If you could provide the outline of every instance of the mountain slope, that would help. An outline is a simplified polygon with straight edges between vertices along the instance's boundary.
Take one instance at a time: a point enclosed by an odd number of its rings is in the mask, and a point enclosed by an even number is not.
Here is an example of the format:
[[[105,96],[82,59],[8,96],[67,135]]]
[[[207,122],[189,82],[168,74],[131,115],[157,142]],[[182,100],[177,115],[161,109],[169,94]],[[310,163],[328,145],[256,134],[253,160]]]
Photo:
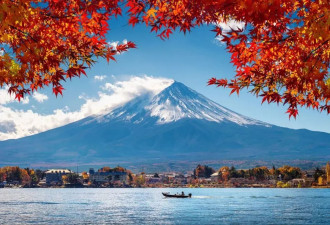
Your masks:
[[[0,164],[7,164],[70,163],[89,164],[106,162],[119,163],[125,162],[132,164],[143,162],[151,163],[171,161],[177,162],[186,161],[235,159],[262,160],[283,160],[292,159],[325,160],[330,159],[330,134],[305,130],[294,130],[275,126],[252,119],[236,113],[219,105],[180,83],[175,82],[156,96],[148,95],[141,96],[107,114],[89,117],[71,124],[32,136],[19,139],[0,142]]]
[[[194,119],[198,119],[216,122],[232,122],[241,125],[257,125],[270,126],[270,125],[238,114],[210,100],[193,90],[178,82],[175,82],[156,96],[151,96],[145,95],[140,97],[104,116],[104,115],[98,117],[99,120],[106,119],[106,121],[114,120],[129,121],[136,123],[140,123],[146,119],[157,118],[157,124],[163,124],[177,121],[185,118]]]

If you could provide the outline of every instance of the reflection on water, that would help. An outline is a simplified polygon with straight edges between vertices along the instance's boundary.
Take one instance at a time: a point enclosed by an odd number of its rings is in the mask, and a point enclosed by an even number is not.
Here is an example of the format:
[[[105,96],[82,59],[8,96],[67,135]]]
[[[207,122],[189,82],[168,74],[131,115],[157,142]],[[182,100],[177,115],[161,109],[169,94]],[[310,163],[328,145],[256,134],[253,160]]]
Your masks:
[[[0,189],[0,224],[24,224],[28,223],[45,224],[175,224],[329,224],[330,218],[330,189],[324,189]],[[182,199],[164,198],[161,193],[166,192],[178,193],[182,191],[193,194],[192,199]]]

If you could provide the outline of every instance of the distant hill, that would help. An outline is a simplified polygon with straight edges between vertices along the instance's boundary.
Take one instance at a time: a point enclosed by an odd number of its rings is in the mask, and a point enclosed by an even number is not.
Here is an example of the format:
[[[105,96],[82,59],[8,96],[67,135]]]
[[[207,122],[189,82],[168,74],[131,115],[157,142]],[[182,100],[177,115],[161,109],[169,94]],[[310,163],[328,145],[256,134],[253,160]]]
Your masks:
[[[183,162],[217,160],[330,160],[330,134],[305,130],[295,130],[272,125],[241,115],[221,106],[179,82],[175,82],[156,96],[146,94],[135,99],[123,106],[105,114],[91,117],[54,129],[28,137],[0,142],[0,165],[13,164],[35,165],[60,164],[100,165],[104,163],[137,165],[147,163],[153,164],[168,162],[178,163]]]

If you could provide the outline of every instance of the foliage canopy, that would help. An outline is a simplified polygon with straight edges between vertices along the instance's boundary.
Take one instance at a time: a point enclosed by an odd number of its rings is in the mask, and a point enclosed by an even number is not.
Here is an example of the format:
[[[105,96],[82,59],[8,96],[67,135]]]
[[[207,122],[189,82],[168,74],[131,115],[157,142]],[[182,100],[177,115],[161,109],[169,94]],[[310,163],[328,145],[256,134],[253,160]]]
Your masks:
[[[330,113],[329,101],[330,97],[329,60],[330,55],[329,40],[330,35],[329,1],[319,0],[159,0],[114,0],[110,1],[96,0],[2,0],[0,4],[0,43],[4,45],[0,59],[0,85],[8,84],[10,93],[14,93],[18,99],[46,85],[52,85],[55,95],[62,94],[62,82],[67,79],[85,74],[85,69],[91,66],[97,57],[115,60],[115,55],[136,46],[131,41],[114,47],[107,44],[105,35],[109,30],[108,20],[121,15],[123,6],[128,9],[129,22],[133,27],[138,23],[144,23],[162,39],[166,39],[177,29],[185,33],[195,27],[205,24],[210,24],[216,26],[213,31],[226,46],[237,73],[232,80],[213,78],[209,80],[208,84],[230,88],[232,93],[237,93],[246,87],[252,94],[262,97],[262,102],[287,104],[289,116],[297,117],[299,105]],[[219,24],[238,20],[245,25],[241,28],[237,27],[225,32]]]

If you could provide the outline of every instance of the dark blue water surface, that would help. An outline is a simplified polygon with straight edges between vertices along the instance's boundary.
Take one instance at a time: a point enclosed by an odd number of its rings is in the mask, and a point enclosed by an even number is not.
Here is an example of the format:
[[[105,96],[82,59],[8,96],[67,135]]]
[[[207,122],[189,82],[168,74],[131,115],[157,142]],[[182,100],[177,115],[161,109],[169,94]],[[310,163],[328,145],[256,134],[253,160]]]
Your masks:
[[[132,224],[330,224],[330,189],[254,189],[249,189],[0,189],[0,224]],[[193,193],[192,199],[164,199],[161,192],[180,192]]]

